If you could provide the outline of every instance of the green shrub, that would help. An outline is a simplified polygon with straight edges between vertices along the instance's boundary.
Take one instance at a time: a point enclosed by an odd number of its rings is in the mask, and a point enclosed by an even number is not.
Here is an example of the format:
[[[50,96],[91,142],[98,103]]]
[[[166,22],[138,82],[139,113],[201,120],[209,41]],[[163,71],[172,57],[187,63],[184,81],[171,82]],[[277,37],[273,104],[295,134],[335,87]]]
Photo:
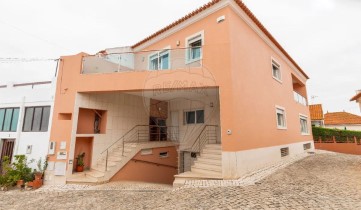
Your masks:
[[[320,137],[323,142],[328,141],[332,141],[334,135],[336,142],[340,143],[353,142],[354,142],[354,139],[352,138],[356,137],[358,143],[360,143],[361,137],[361,132],[359,131],[342,130],[336,129],[332,129],[317,127],[312,127],[312,129],[314,140],[318,141]]]

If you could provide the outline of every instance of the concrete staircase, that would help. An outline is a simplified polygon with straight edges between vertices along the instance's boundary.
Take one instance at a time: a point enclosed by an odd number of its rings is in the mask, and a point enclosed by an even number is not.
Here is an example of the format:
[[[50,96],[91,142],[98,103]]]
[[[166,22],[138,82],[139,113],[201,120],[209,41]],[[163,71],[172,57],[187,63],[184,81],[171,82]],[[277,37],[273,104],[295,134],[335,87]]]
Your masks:
[[[210,179],[215,180],[222,179],[222,152],[220,144],[206,144],[199,157],[195,161],[191,167],[191,171],[186,172],[176,175],[175,176],[175,181],[173,182],[173,186],[178,187],[184,185],[187,180],[203,180]]]

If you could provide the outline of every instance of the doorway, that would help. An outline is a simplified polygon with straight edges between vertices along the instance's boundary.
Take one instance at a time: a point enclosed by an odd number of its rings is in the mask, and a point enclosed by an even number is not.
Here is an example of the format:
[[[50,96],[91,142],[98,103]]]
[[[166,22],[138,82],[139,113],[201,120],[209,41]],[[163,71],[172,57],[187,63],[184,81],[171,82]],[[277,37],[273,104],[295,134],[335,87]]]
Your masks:
[[[149,122],[149,137],[150,141],[166,141],[167,139],[167,131],[166,120],[161,118],[154,117],[150,117]]]
[[[11,163],[13,155],[14,146],[15,142],[15,139],[2,139],[1,142],[0,147],[1,145],[0,162],[0,173],[2,169],[2,163],[4,159],[5,156],[9,157],[10,163]]]

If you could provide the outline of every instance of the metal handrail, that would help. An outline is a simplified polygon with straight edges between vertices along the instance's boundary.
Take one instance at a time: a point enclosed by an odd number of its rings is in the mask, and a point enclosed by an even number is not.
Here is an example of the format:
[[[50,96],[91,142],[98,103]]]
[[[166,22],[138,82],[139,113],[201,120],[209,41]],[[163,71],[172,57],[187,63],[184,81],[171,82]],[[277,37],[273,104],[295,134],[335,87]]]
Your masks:
[[[148,125],[136,125],[128,131],[121,137],[114,142],[109,146],[102,152],[100,153],[101,155],[105,153],[106,151],[105,164],[105,171],[107,171],[108,161],[109,152],[110,148],[117,144],[119,141],[123,140],[122,143],[122,156],[124,156],[125,143],[128,142],[140,142],[141,138],[144,138],[146,135],[148,139],[149,137],[149,135],[152,134],[158,134],[158,141],[161,141],[161,135],[159,135],[164,133],[162,132],[151,133],[149,130],[150,129],[145,130],[141,130],[138,128],[143,127],[151,128],[150,127],[164,128],[179,127],[177,126],[168,126]],[[166,133],[168,139],[168,128],[165,132]],[[146,132],[141,132],[141,131],[145,131]],[[134,132],[132,135],[131,132]],[[128,139],[125,137],[129,137]],[[131,134],[130,136],[128,135]]]
[[[129,133],[135,129],[136,127],[141,126],[147,126],[145,125],[137,125],[135,126],[127,132],[121,137],[114,142],[109,146],[102,152],[99,154],[102,154],[107,151],[107,150],[118,142],[122,139]]]
[[[218,127],[218,125],[205,125],[200,133],[196,139],[193,144],[193,145],[188,149],[193,150],[194,146],[198,143],[199,152],[201,151],[201,137],[206,133],[204,132],[208,130],[205,130],[209,127]],[[207,140],[208,139],[207,137],[203,137],[202,139],[206,138],[205,139]]]

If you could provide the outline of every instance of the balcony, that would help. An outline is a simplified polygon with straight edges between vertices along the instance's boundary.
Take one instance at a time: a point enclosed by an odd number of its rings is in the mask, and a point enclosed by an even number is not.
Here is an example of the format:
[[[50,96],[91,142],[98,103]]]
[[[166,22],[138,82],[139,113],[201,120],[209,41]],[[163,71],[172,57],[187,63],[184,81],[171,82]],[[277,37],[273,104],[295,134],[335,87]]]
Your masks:
[[[112,49],[104,51],[95,55],[90,55],[83,58],[82,67],[82,74],[99,74],[119,72],[142,71],[170,70],[196,68],[202,66],[202,47],[193,47],[191,48],[187,48],[167,49],[146,51],[132,52],[130,48],[124,48]]]
[[[293,93],[294,99],[296,102],[305,106],[307,106],[307,100],[305,96],[307,95],[306,87],[304,83],[300,81],[297,77],[292,74],[293,89]]]
[[[301,104],[305,106],[307,106],[307,99],[300,94],[295,91],[293,91],[294,99],[296,102]]]

